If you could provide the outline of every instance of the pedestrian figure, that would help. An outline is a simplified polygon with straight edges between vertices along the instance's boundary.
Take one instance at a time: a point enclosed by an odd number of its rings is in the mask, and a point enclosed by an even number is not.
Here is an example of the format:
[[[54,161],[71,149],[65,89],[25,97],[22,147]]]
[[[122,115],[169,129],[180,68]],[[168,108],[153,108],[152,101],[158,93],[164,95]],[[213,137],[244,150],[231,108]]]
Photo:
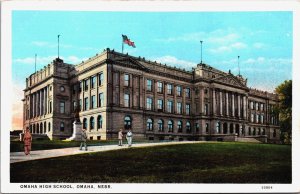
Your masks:
[[[122,141],[123,136],[122,129],[120,129],[118,133],[119,146],[123,146]]]
[[[126,135],[126,138],[128,143],[128,147],[131,147],[132,143],[132,133],[130,129],[129,130]]]
[[[88,150],[87,147],[86,140],[87,142],[87,137],[86,130],[84,129],[82,129],[81,138],[81,142],[79,151],[80,150],[82,150],[82,146],[84,146],[86,151]]]
[[[24,145],[24,151],[26,155],[30,154],[32,141],[32,136],[28,127],[27,127],[25,131],[24,138],[23,137]]]

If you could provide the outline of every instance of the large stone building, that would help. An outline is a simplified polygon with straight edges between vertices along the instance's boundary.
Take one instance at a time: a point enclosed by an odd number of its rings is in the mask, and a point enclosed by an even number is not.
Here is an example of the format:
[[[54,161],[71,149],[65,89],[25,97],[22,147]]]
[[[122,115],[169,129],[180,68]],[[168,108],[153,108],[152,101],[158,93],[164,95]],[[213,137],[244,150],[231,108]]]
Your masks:
[[[168,66],[141,58],[119,53],[113,50],[107,49],[101,53],[77,65],[67,64],[58,58],[39,71],[29,76],[26,80],[26,88],[24,92],[24,130],[28,125],[33,134],[43,134],[51,139],[64,139],[72,136],[74,113],[78,109],[83,128],[87,129],[89,139],[102,140],[116,138],[118,130],[122,127],[125,131],[131,128],[136,138],[168,140],[214,140],[235,141],[240,138],[253,138],[263,141],[278,142],[280,133],[278,122],[278,116],[273,113],[274,106],[278,103],[277,95],[247,87],[247,80],[240,75],[236,76],[229,72],[223,72],[205,64],[199,64],[190,71]]]

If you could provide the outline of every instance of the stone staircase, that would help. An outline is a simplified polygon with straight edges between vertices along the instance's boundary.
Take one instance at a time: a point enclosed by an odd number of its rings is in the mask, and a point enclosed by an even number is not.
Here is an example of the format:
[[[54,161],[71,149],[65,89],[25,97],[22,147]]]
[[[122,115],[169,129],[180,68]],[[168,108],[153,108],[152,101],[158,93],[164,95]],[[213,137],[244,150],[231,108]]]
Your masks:
[[[236,141],[239,142],[243,142],[258,143],[262,143],[262,142],[254,138],[241,137],[237,137]]]

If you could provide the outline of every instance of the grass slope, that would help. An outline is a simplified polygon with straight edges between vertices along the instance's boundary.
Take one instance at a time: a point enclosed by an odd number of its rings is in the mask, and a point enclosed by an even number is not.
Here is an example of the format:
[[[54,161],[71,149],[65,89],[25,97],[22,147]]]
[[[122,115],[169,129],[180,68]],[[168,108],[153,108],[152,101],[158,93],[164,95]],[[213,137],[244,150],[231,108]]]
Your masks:
[[[240,143],[202,143],[200,144],[192,144],[174,145],[144,148],[133,148],[106,152],[92,153],[48,159],[24,162],[11,164],[11,182],[86,182],[96,183],[101,182],[130,183],[291,183],[291,146],[281,145]]]

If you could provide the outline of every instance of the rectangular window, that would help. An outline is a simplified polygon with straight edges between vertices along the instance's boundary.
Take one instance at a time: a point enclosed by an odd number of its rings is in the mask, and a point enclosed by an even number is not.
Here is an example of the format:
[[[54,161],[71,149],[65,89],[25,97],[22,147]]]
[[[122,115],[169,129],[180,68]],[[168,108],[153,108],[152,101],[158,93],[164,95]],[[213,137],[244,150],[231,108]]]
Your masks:
[[[261,115],[260,119],[261,117],[261,121],[259,122],[264,123],[264,115]]]
[[[167,94],[172,95],[173,91],[171,90],[173,90],[173,86],[171,84],[167,84]]]
[[[88,97],[85,97],[84,100],[84,110],[88,110],[89,104]]]
[[[178,114],[182,114],[182,103],[181,102],[177,102],[177,112]]]
[[[82,90],[82,81],[80,81],[78,86],[79,88],[79,92],[83,91]]]
[[[254,114],[251,114],[251,122],[254,122]]]
[[[208,115],[209,110],[208,109],[208,104],[205,104],[204,114],[207,115]]]
[[[177,86],[177,96],[182,96],[182,87],[181,86]]]
[[[76,101],[73,101],[73,111],[75,111],[77,107],[77,105]]]
[[[190,88],[186,88],[185,91],[187,99],[188,98],[190,98]]]
[[[259,104],[260,103],[256,102],[256,110],[259,110]]]
[[[75,83],[72,88],[73,88],[72,93],[75,94],[76,93],[76,89],[77,85]]]
[[[206,133],[209,133],[209,124],[207,123],[206,122],[205,127]]]
[[[64,122],[61,122],[60,125],[60,131],[64,131]]]
[[[60,113],[65,113],[65,102],[64,101],[60,101]]]
[[[95,95],[94,95],[92,96],[91,97],[91,107],[92,109],[96,108],[96,102]]]
[[[130,82],[129,74],[124,74],[124,86],[129,86],[129,80]]]
[[[95,87],[96,83],[96,76],[92,76],[94,77],[91,77],[91,89],[93,89]]]
[[[173,101],[169,100],[168,99],[167,106],[168,112],[171,113],[173,112]]]
[[[49,113],[52,113],[52,101],[50,101],[49,104]]]
[[[254,110],[254,102],[252,100],[250,104],[251,105],[251,109]]]
[[[199,123],[195,123],[195,128],[197,133],[199,131],[200,127]]]
[[[82,99],[80,99],[79,102],[79,109],[81,112],[82,108]]]
[[[158,111],[163,111],[163,100],[162,99],[158,99],[157,103],[157,107]]]
[[[186,104],[186,115],[190,115],[190,104]]]
[[[99,79],[98,83],[99,81],[99,86],[102,86],[104,81],[104,77],[103,73],[100,73],[98,76],[98,81]]]
[[[147,91],[152,91],[152,80],[147,79]]]
[[[128,94],[124,94],[124,107],[129,107],[130,101],[130,95]]]
[[[104,94],[103,93],[99,93],[98,99],[99,103],[99,107],[103,107],[104,105]]]
[[[259,121],[259,115],[257,113],[256,118],[256,123],[260,122]]]
[[[261,111],[264,111],[264,105],[265,104],[261,103],[261,108],[260,106]]]
[[[150,98],[148,97],[146,101],[147,102],[146,107],[147,110],[152,110],[152,98]]]
[[[161,82],[157,82],[157,92],[159,93],[163,93],[163,83]]]
[[[87,91],[88,89],[88,79],[84,80],[84,90]]]

